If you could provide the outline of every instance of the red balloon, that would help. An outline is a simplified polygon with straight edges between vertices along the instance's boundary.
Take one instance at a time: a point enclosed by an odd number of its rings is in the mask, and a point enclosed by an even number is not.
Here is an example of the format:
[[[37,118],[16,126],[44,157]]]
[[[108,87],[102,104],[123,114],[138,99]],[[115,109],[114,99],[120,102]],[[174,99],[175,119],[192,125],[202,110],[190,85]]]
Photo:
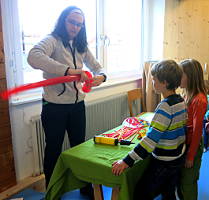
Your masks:
[[[93,75],[89,72],[87,71],[85,72],[89,79],[84,82],[82,89],[83,92],[87,93],[91,91],[91,87],[93,86],[91,86],[93,81],[92,76]]]
[[[0,95],[2,98],[2,99],[6,100],[12,95],[23,91],[40,87],[44,87],[46,86],[53,85],[61,83],[76,81],[79,81],[81,77],[80,75],[67,75],[69,76],[65,76],[53,78],[49,79],[34,83],[27,84],[10,89],[1,93]],[[85,73],[86,73],[89,78],[89,79],[84,82],[82,89],[86,93],[91,91],[91,86],[92,80],[93,82],[92,76],[90,72],[86,71]]]

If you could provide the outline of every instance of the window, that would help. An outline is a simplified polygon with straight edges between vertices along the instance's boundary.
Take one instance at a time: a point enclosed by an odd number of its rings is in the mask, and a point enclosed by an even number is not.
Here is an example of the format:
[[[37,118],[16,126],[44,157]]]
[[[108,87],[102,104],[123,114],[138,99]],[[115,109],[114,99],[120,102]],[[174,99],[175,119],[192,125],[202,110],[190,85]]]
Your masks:
[[[71,0],[70,4],[78,6],[84,11],[87,25],[87,35],[89,46],[91,50],[104,68],[108,74],[108,78],[117,78],[119,75],[125,77],[138,74],[140,73],[141,59],[141,18],[142,0],[134,0],[130,2],[129,0],[87,0]],[[11,77],[9,81],[9,87],[13,87],[17,85],[38,81],[42,79],[42,71],[32,69],[27,63],[27,55],[32,46],[42,39],[43,37],[51,32],[61,11],[69,5],[69,1],[63,0],[43,0],[9,0],[7,1],[1,0],[4,32],[5,52],[7,58],[6,63],[8,77]]]
[[[53,30],[55,23],[63,9],[69,6],[69,1],[63,0],[58,0],[54,1],[48,0],[18,0],[18,6],[20,26],[20,30],[22,34],[22,45],[23,77],[23,82],[25,83],[34,82],[42,79],[42,71],[38,70],[33,70],[27,62],[28,53],[33,46]],[[71,5],[75,5],[79,7],[84,11],[86,20],[86,26],[87,30],[92,30],[88,32],[88,40],[89,46],[92,52],[96,56],[96,39],[95,41],[96,35],[96,0],[90,0],[86,1],[84,0],[71,0]],[[93,6],[87,6],[91,4]]]
[[[108,73],[113,77],[118,76],[118,72],[121,74],[132,74],[134,73],[139,74],[140,69],[141,53],[141,1],[117,0],[111,1],[113,0],[105,0],[104,11],[104,32],[107,37],[106,45],[104,49],[106,57],[105,58],[105,65]]]

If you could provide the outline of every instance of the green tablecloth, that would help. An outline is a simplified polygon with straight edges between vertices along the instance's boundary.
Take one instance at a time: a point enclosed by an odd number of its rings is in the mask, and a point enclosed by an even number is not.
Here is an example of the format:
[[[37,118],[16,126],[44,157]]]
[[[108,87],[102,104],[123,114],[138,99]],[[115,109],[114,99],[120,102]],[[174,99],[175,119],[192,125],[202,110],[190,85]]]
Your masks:
[[[49,184],[45,198],[48,200],[56,200],[60,198],[63,194],[72,190],[80,188],[84,186],[86,182],[90,182],[94,184],[100,184],[111,187],[120,187],[119,200],[131,200],[135,183],[140,178],[144,171],[149,161],[149,157],[145,160],[138,162],[131,168],[126,169],[124,173],[119,176],[114,176],[111,171],[111,166],[113,162],[122,158],[126,156],[127,154],[136,144],[128,146],[114,146],[99,144],[94,144],[93,140],[91,139],[62,153],[58,160]],[[137,144],[137,139],[134,140]],[[107,132],[114,131],[111,130]]]

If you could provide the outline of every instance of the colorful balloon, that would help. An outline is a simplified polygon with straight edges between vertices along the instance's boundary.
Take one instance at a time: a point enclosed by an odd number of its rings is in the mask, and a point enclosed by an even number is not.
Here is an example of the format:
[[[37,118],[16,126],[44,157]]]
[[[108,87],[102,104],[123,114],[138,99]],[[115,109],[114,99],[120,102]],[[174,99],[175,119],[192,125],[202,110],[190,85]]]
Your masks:
[[[27,84],[10,89],[1,93],[0,95],[2,99],[6,100],[12,96],[12,95],[23,91],[40,87],[44,87],[47,86],[52,85],[69,82],[78,81],[80,80],[81,76],[79,75],[67,75],[69,76],[65,76],[53,78],[49,79],[34,83]],[[91,91],[91,84],[93,81],[91,72],[85,71],[89,79],[85,81],[82,88],[83,92],[87,93]]]

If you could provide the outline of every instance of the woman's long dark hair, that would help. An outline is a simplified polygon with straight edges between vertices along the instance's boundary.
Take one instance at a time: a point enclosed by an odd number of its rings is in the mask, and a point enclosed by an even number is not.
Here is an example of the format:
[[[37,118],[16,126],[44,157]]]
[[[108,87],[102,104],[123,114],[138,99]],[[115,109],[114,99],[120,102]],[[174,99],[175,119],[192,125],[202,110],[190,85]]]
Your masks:
[[[81,9],[75,6],[69,6],[63,10],[58,19],[54,29],[51,34],[55,37],[58,38],[60,38],[62,41],[64,46],[67,47],[69,44],[69,36],[67,30],[66,31],[65,21],[67,17],[73,10],[77,9],[81,11],[83,13]],[[83,53],[86,51],[87,47],[87,38],[86,33],[85,18],[83,24],[83,25],[77,36],[75,37],[73,41],[73,45],[77,50],[79,53]]]

